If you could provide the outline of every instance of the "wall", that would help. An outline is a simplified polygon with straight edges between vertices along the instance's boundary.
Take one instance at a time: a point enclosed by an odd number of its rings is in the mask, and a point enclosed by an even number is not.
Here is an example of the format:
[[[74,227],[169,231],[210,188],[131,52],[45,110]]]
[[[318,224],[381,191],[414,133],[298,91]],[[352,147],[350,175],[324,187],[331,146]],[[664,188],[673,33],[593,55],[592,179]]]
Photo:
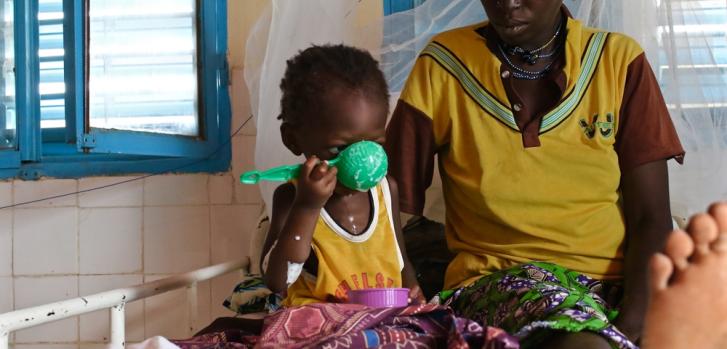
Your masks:
[[[255,127],[251,122],[232,139],[232,170],[223,174],[198,174],[157,176],[104,189],[0,211],[0,313],[8,311],[155,280],[174,274],[248,255],[255,224],[263,206],[257,187],[240,185],[237,179],[241,173],[253,168]],[[94,313],[17,332],[13,339],[17,349],[97,349],[108,337],[108,311]],[[228,28],[231,72],[232,130],[236,130],[251,115],[248,92],[243,75],[246,37],[270,0],[228,0]],[[127,305],[127,342],[135,342],[154,335],[183,339],[189,332],[185,289]],[[0,182],[0,206],[93,188],[134,178],[134,176],[86,178],[75,180],[48,179],[30,182],[18,181]],[[231,274],[199,285],[197,329],[203,327],[216,317],[233,315],[220,305],[239,279],[239,275]],[[357,19],[365,24],[367,16],[381,17],[382,11],[381,0],[367,0]]]
[[[154,280],[173,274],[245,256],[248,252],[251,234],[261,209],[261,201],[257,188],[239,185],[237,179],[242,172],[252,168],[255,139],[255,128],[250,124],[233,138],[232,171],[224,174],[167,175],[149,178],[105,189],[0,211],[0,313],[12,310]],[[102,348],[101,342],[108,337],[108,312],[99,312],[18,332],[15,336],[16,349]],[[134,342],[153,335],[181,338],[187,336],[186,291],[182,290],[130,304],[127,308],[127,341]],[[247,92],[242,75],[245,37],[265,4],[265,0],[230,0],[228,17],[230,57],[232,71],[233,131],[250,115]],[[129,179],[134,177],[102,177],[76,180],[54,180],[0,182],[0,206],[96,187]],[[214,317],[232,314],[220,305],[240,276],[234,274],[201,284],[198,293],[198,327],[207,325]]]

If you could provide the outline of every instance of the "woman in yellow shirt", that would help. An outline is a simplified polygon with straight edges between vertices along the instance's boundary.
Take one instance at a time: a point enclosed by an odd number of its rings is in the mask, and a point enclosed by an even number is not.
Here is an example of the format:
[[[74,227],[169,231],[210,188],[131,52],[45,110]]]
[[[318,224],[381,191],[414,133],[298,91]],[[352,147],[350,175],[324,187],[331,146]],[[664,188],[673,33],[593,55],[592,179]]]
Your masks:
[[[648,299],[646,271],[648,256],[661,249],[671,227],[666,160],[673,158],[681,161],[683,152],[651,68],[637,42],[625,36],[587,27],[570,17],[561,0],[482,0],[490,21],[438,34],[417,58],[387,130],[387,149],[392,165],[389,173],[398,181],[402,212],[422,215],[425,191],[431,180],[436,154],[441,175],[446,209],[445,232],[449,249],[457,254],[445,274],[445,288],[452,289],[451,304],[459,314],[476,319],[487,325],[501,327],[521,338],[521,345],[542,348],[634,348],[640,336],[644,312]]]

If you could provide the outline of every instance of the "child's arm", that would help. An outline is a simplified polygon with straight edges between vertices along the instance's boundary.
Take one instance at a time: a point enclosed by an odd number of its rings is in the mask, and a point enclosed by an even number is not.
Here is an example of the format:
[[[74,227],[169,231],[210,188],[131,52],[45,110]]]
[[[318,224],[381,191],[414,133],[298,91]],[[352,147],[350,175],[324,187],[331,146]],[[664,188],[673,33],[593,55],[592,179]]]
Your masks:
[[[262,255],[267,256],[269,252],[267,267],[264,271],[264,280],[268,288],[275,293],[284,294],[288,287],[288,269],[290,263],[302,264],[310,257],[312,237],[316,222],[321,209],[332,194],[336,184],[336,177],[337,169],[319,161],[316,157],[310,157],[301,168],[297,188],[291,184],[285,184],[276,189],[273,199],[273,210],[270,227]]]
[[[409,297],[411,303],[417,303],[421,304],[426,303],[426,300],[416,278],[416,273],[407,255],[401,226],[399,210],[399,196],[397,182],[391,177],[387,176],[391,197],[393,221],[398,244],[401,252],[404,263],[404,267],[402,271],[402,280],[403,286],[410,289]]]

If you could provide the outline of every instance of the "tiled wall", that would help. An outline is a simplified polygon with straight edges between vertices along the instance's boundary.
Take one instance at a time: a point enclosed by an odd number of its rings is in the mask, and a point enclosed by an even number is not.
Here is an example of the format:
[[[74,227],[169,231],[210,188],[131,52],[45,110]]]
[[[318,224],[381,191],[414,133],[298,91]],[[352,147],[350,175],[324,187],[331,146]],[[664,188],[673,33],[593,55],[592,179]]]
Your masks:
[[[16,309],[156,280],[176,273],[247,256],[258,216],[261,211],[261,199],[257,187],[240,185],[236,178],[244,171],[253,169],[255,131],[252,121],[232,141],[232,171],[222,174],[168,175],[148,178],[109,188],[0,211],[0,313]],[[13,339],[17,349],[101,349],[109,334],[109,316],[107,310],[89,314],[17,332]],[[155,335],[177,338],[188,336],[187,290],[177,290],[166,294],[129,304],[126,309],[127,341],[134,342]],[[232,72],[230,89],[233,115],[232,130],[236,130],[251,114],[243,72],[245,38],[269,0],[229,0],[228,5],[229,49]],[[130,177],[85,178],[78,180],[0,181],[0,206],[93,188],[134,178]],[[206,326],[216,317],[232,315],[220,305],[240,276],[234,273],[198,285],[197,329]]]
[[[256,187],[240,185],[237,179],[242,172],[253,168],[255,130],[252,121],[232,141],[232,170],[223,174],[202,174],[157,176],[104,189],[0,211],[0,314],[7,311],[155,280],[174,274],[248,255],[256,220],[261,210],[261,197]],[[94,313],[18,332],[14,335],[15,349],[100,349],[109,335],[107,310]],[[187,336],[189,324],[185,289],[130,304],[126,309],[127,341],[134,342],[155,335],[177,338]],[[231,74],[232,130],[236,130],[251,114],[247,89],[243,78],[245,39],[269,0],[228,0],[228,19]],[[0,206],[102,186],[127,180],[131,177],[84,178],[79,180],[0,181]],[[196,328],[204,327],[214,318],[231,314],[220,305],[239,278],[235,273],[199,285]],[[380,12],[379,2],[370,2],[373,16]]]
[[[191,174],[151,177],[95,191],[40,202],[0,211],[0,313],[11,310],[156,280],[166,276],[246,256],[261,208],[261,199],[256,187],[244,187],[235,179],[244,171],[252,168],[255,136],[251,125],[233,138],[232,171],[222,174]],[[127,308],[127,341],[138,341],[153,335],[182,338],[188,335],[189,323],[185,289],[130,304]],[[18,349],[45,348],[57,349],[98,347],[109,335],[107,310],[17,332],[14,339]],[[55,179],[0,182],[0,206],[89,189],[135,178],[130,176],[87,178],[76,180]],[[231,314],[220,305],[239,278],[239,274],[232,274],[199,285],[197,329],[206,326],[213,318]],[[241,69],[233,71],[233,129],[240,125],[250,113]]]

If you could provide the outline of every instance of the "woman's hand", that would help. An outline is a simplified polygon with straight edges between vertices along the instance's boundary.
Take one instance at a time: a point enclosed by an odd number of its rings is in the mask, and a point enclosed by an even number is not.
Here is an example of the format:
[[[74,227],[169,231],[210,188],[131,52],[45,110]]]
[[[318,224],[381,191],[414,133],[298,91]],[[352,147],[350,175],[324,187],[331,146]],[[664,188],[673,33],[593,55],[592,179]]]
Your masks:
[[[337,182],[336,178],[337,172],[337,168],[329,166],[327,162],[319,160],[316,156],[312,156],[301,166],[295,198],[294,204],[302,208],[314,209],[318,209],[322,208],[333,193]]]
[[[417,284],[416,284],[411,287],[410,286],[409,297],[409,304],[424,304],[426,303],[426,299],[419,285]]]

